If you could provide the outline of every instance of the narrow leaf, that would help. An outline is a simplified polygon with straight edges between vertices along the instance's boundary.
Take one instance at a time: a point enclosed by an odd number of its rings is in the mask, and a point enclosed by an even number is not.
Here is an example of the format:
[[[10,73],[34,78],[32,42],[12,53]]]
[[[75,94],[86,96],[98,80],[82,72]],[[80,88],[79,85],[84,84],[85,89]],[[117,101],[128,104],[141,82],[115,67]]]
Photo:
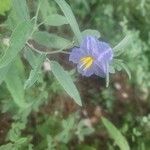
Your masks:
[[[49,15],[54,14],[58,11],[56,11],[56,7],[54,7],[53,3],[54,5],[53,1],[45,0],[41,0],[42,2],[40,8],[40,10],[43,20],[46,20]]]
[[[114,59],[113,62],[113,66],[116,70],[121,71],[123,68],[125,70],[128,75],[129,79],[131,79],[131,75],[130,71],[128,67],[123,61],[124,60],[118,59]]]
[[[107,119],[103,117],[102,116],[102,121],[108,132],[110,136],[115,142],[115,144],[117,144],[119,146],[120,150],[130,150],[130,148],[126,139],[116,127]]]
[[[0,68],[0,85],[2,83],[5,78],[10,66],[10,65],[7,66],[3,68]]]
[[[48,48],[61,49],[68,46],[71,42],[66,39],[65,39],[54,34],[50,34],[46,32],[44,32],[38,31],[34,33],[32,37],[35,41],[44,46]]]
[[[10,0],[11,2],[12,7],[10,8],[12,8],[5,23],[10,30],[14,30],[18,24],[19,24],[24,21],[29,21],[30,17],[27,4],[26,0]]]
[[[12,147],[14,147],[12,143],[7,143],[9,144],[2,145],[0,146],[0,150],[9,150],[14,148]]]
[[[29,77],[26,81],[24,87],[24,89],[30,88],[38,79],[39,75],[41,71],[41,67],[45,58],[45,55],[40,55],[36,62],[36,66],[34,66],[33,70],[31,70]]]
[[[82,39],[82,37],[78,24],[72,11],[70,7],[65,1],[66,0],[55,0],[56,2],[59,6],[63,12],[66,17],[67,20],[71,27],[71,28],[75,35],[78,41],[78,43],[81,43]]]
[[[120,63],[120,65],[126,72],[129,78],[130,79],[131,79],[131,75],[130,71],[128,67],[125,63],[121,62],[123,63]]]
[[[29,20],[30,17],[29,14],[28,6],[27,5],[26,0],[12,0],[13,9],[15,12],[15,14],[20,21],[25,21]]]
[[[19,107],[24,108],[25,108],[29,106],[30,105],[26,103],[25,100],[24,93],[23,84],[22,80],[20,76],[20,72],[19,69],[15,63],[13,63],[9,69],[9,70],[5,78],[5,82],[9,91],[11,94],[14,101]]]
[[[66,24],[68,24],[68,22],[66,18],[64,16],[56,14],[52,14],[52,15],[47,16],[47,19],[45,21],[46,24],[52,26],[60,26]]]
[[[77,104],[81,106],[82,105],[80,96],[78,91],[71,78],[69,74],[67,73],[69,72],[64,71],[64,70],[57,62],[53,61],[50,62],[52,71],[54,75],[60,84],[68,94],[69,95],[74,99]]]
[[[24,56],[25,58],[33,69],[36,65],[36,62],[37,56],[34,52],[33,50],[32,50],[28,47],[25,48]]]
[[[118,56],[124,51],[124,49],[130,45],[132,41],[132,35],[130,34],[128,35],[127,35],[123,38],[124,39],[120,41],[119,44],[118,44],[113,48],[114,50],[115,55]]]
[[[29,38],[32,27],[31,23],[26,21],[18,25],[12,34],[10,42],[10,45],[6,51],[4,55],[0,60],[0,68],[1,68],[7,65],[12,62],[19,52],[20,51],[21,51],[23,47],[24,47],[26,42],[28,39]]]

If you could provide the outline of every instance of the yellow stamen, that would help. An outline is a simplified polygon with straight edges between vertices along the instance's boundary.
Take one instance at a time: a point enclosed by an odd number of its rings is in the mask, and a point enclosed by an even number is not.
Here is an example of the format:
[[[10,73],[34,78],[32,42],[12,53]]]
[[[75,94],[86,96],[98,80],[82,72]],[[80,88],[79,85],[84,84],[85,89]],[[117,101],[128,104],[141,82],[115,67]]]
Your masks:
[[[80,60],[82,64],[80,67],[84,67],[84,70],[90,68],[92,65],[94,60],[91,56],[87,56],[80,59]]]

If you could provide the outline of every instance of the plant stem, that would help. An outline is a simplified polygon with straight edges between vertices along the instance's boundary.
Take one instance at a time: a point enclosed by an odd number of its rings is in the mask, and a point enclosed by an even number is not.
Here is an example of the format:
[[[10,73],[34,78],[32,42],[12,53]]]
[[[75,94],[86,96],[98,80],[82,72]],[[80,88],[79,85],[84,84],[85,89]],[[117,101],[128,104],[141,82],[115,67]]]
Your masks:
[[[31,44],[27,42],[26,45],[30,48],[36,52],[40,54],[46,54],[46,55],[59,53],[70,54],[69,52],[64,52],[63,50],[65,49],[63,48],[59,50],[48,52],[44,52],[37,49],[32,46],[34,45],[31,45]]]

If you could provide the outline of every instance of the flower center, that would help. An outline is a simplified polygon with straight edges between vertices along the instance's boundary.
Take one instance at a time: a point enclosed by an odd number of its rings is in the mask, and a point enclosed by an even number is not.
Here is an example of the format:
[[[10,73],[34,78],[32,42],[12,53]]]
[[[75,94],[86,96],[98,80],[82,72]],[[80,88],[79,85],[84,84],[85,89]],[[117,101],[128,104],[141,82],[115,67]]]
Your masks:
[[[90,68],[92,65],[94,60],[91,56],[87,56],[80,59],[81,64],[82,63],[80,67],[80,68],[84,67],[84,70]]]

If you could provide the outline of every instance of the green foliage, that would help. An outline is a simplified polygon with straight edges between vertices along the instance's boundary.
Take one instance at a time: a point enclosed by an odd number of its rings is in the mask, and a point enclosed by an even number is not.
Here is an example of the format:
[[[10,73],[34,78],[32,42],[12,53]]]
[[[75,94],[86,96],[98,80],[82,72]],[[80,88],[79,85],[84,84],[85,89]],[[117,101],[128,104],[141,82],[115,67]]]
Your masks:
[[[33,70],[31,70],[29,77],[26,81],[24,85],[24,89],[29,88],[38,80],[39,76],[40,73],[41,75],[41,70],[40,70],[44,60],[45,60],[45,55],[40,55],[36,60],[36,64],[33,68]]]
[[[38,0],[40,1],[32,0],[0,0],[0,79],[0,107],[1,111],[0,120],[0,150],[68,150],[73,149],[78,150],[114,150],[119,148],[122,150],[149,150],[150,144],[150,138],[149,91],[150,83],[149,64],[150,57],[149,53],[150,41],[150,18],[150,5],[149,0],[135,0],[115,1],[97,0],[78,0],[74,1],[70,0]],[[112,63],[107,65],[107,72],[106,85],[110,84],[109,88],[103,87],[103,80],[95,77],[88,78],[79,77],[75,69],[72,69],[68,59],[69,50],[74,46],[78,46],[82,40],[88,34],[109,42],[114,51],[114,58]],[[116,72],[125,70],[131,80],[129,81]],[[103,114],[107,114],[117,127],[114,126],[110,121],[103,117]],[[101,117],[103,125],[98,123]],[[85,104],[82,108],[77,105]],[[63,94],[64,89],[68,95]],[[71,96],[74,101],[70,101]],[[81,102],[81,97],[85,101]],[[128,141],[131,143],[129,148]],[[78,88],[75,87],[77,82]],[[61,10],[63,14],[59,14]],[[115,73],[117,75],[110,75]],[[66,68],[64,71],[63,66]],[[72,33],[69,27],[71,27]]]
[[[7,25],[9,29],[14,30],[18,24],[20,24],[24,21],[29,21],[30,16],[29,14],[28,7],[26,1],[27,0],[13,0],[11,1],[12,5],[11,12],[9,15],[7,20],[5,24]]]
[[[68,73],[65,71],[63,69],[57,62],[53,61],[50,62],[52,71],[54,75],[61,85],[65,90],[75,101],[75,102],[81,106],[82,105],[81,100],[79,93],[72,80]]]
[[[20,107],[27,107],[28,105],[27,103],[26,105],[24,94],[23,81],[20,75],[21,74],[19,68],[17,67],[17,63],[19,62],[16,62],[14,63],[10,66],[9,71],[8,71],[4,81],[5,81],[6,84],[8,89],[10,92],[12,96],[15,103]]]
[[[1,58],[0,63],[0,68],[4,67],[11,63],[22,49],[23,49],[26,43],[29,38],[31,33],[30,33],[32,29],[32,25],[31,22],[25,21],[22,22],[22,23],[18,25],[14,31],[11,36],[10,43],[10,45],[6,51],[3,57]]]
[[[77,39],[79,44],[80,44],[82,40],[82,36],[78,25],[71,9],[69,5],[63,0],[59,1],[61,0],[55,0],[56,2],[59,6],[63,12],[66,17],[67,20],[71,27],[72,31],[73,31],[75,36],[76,36],[76,40]]]
[[[0,85],[2,83],[5,78],[10,66],[9,65],[5,67],[0,69]]]
[[[120,147],[120,150],[130,150],[130,148],[128,144],[128,143],[125,138],[120,132],[110,121],[103,117],[102,120],[102,121],[108,132],[109,133],[111,138],[116,142],[114,143]]]
[[[46,32],[44,32],[38,31],[34,33],[33,36],[32,36],[35,41],[42,45],[47,47],[48,48],[60,49],[68,47],[68,46],[70,43],[70,41],[68,40],[58,36],[54,34],[50,34]]]
[[[0,0],[0,15],[4,15],[6,11],[10,10],[11,5],[11,1],[9,0]]]
[[[127,35],[122,39],[124,40],[122,40],[113,48],[114,50],[114,55],[117,56],[123,53],[126,48],[127,50],[127,46],[131,44],[132,42],[132,35],[130,34],[128,35]]]
[[[48,16],[46,20],[45,19],[45,24],[52,26],[59,26],[63,25],[68,24],[67,20],[64,16],[56,14],[51,14],[53,15]]]
[[[26,1],[27,0],[12,0],[13,11],[14,9],[15,11],[15,17],[16,15],[19,21],[28,21],[30,19],[29,14],[28,7]]]

